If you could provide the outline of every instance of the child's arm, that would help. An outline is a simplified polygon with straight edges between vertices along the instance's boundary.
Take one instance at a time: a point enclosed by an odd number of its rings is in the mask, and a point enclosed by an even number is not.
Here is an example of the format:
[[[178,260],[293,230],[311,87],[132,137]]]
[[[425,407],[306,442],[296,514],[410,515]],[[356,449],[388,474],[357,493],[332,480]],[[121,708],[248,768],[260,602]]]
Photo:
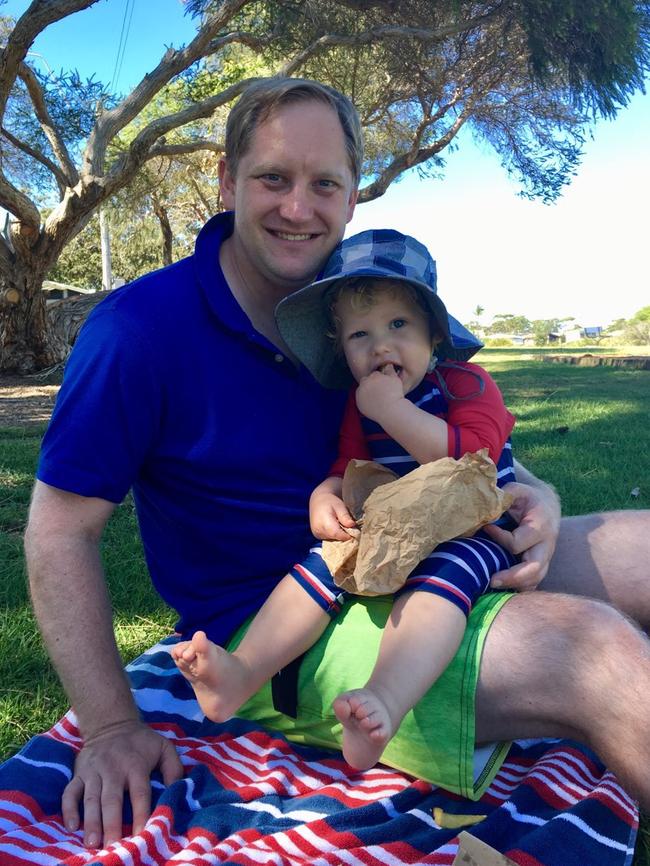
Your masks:
[[[361,380],[356,392],[357,407],[363,415],[378,423],[389,436],[400,444],[418,463],[423,464],[448,456],[448,425],[444,420],[430,414],[411,403],[404,395],[401,381],[392,365],[388,365],[383,372],[376,371]]]
[[[475,365],[464,365],[459,369],[451,368],[443,372],[446,384],[455,397],[450,400],[445,420],[419,408],[401,395],[401,384],[392,367],[385,368],[385,374],[376,372],[362,380],[357,390],[357,404],[360,412],[375,421],[420,463],[426,462],[448,456],[458,459],[465,454],[487,448],[491,458],[496,464],[514,424],[514,418],[505,407],[501,393],[487,372]],[[483,388],[478,393],[479,377]]]
[[[309,508],[311,531],[316,538],[321,539],[347,541],[351,536],[341,527],[355,527],[356,523],[342,500],[342,478],[335,476],[330,476],[313,490],[311,495]]]

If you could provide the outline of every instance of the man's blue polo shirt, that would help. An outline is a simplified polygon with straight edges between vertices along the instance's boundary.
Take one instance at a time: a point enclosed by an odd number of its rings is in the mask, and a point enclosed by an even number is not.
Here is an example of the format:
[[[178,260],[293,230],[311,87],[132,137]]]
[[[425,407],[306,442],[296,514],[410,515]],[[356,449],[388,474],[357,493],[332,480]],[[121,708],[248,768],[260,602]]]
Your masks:
[[[47,484],[85,496],[120,502],[132,487],[148,567],[157,591],[181,615],[177,628],[186,635],[200,627],[221,644],[246,617],[260,607],[280,577],[306,553],[313,540],[309,530],[308,501],[312,489],[326,476],[335,452],[345,393],[324,390],[303,367],[299,369],[254,328],[231,294],[219,264],[220,242],[232,232],[232,213],[212,218],[198,235],[194,255],[120,289],[95,308],[81,332],[68,363],[52,419],[43,442],[37,477]]]

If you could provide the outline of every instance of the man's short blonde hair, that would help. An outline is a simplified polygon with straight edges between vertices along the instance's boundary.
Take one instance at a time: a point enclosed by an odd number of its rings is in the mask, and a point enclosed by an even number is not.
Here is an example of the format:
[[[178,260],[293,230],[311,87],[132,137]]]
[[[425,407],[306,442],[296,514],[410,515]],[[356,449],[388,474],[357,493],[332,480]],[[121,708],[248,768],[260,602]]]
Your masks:
[[[259,125],[268,119],[281,107],[299,102],[319,102],[328,106],[336,112],[342,128],[350,168],[357,187],[360,179],[363,156],[363,137],[358,113],[350,100],[343,94],[329,86],[312,80],[277,76],[257,81],[245,90],[230,112],[226,123],[225,152],[230,174],[235,177],[240,159],[250,150],[254,132]]]

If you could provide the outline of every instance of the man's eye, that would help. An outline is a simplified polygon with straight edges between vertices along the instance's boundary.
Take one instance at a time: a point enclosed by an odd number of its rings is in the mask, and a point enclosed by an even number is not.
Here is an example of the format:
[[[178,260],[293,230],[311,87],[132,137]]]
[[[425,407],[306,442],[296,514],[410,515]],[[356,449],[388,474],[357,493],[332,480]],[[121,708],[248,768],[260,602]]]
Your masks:
[[[336,184],[334,181],[326,179],[321,179],[317,182],[317,186],[321,189],[328,190],[336,188]]]
[[[267,173],[263,175],[260,178],[270,183],[278,183],[282,181],[282,177],[278,174],[274,173]]]

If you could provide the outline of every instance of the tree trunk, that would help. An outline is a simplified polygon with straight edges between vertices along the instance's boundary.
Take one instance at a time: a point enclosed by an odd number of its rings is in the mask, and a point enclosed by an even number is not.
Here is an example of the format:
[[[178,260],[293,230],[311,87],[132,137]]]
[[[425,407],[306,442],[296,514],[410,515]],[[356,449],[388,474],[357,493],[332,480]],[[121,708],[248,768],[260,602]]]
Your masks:
[[[52,331],[59,340],[63,341],[69,350],[73,345],[82,326],[95,305],[109,295],[112,291],[101,291],[79,297],[58,300],[49,305],[47,311],[49,323]]]
[[[14,219],[10,225],[10,238],[0,240],[0,371],[26,374],[51,367],[65,360],[71,347],[67,332],[52,327],[42,287],[45,277],[57,260],[61,250],[88,222],[96,202],[90,199],[84,205],[76,194],[65,197],[59,212],[55,211],[40,230]],[[96,185],[92,189],[93,194],[97,194]]]
[[[167,211],[154,191],[152,195],[153,208],[160,225],[163,241],[163,264],[167,266],[172,264],[172,256],[173,234]]]
[[[11,278],[4,276],[0,285],[0,370],[25,374],[54,365],[65,359],[69,350],[68,345],[49,329],[44,295],[42,291],[43,273],[34,273],[33,269],[23,268],[17,260]]]

